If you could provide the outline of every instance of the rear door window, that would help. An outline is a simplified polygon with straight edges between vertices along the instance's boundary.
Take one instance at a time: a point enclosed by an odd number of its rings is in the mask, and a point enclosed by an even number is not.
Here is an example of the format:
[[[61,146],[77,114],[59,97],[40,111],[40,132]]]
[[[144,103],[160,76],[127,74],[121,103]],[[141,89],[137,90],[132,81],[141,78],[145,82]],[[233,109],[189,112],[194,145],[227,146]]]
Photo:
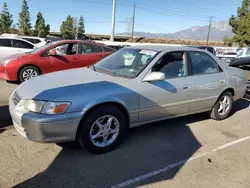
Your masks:
[[[10,39],[0,39],[0,46],[3,47],[12,47]]]
[[[81,43],[80,54],[83,54],[96,53],[98,52],[98,47],[95,45],[90,44],[86,43]]]
[[[37,44],[41,42],[39,39],[27,38],[21,38],[28,41],[34,44]]]
[[[32,49],[35,47],[33,45],[27,42],[20,40],[12,39],[11,42],[12,40],[12,46],[15,48]]]
[[[207,54],[203,52],[189,52],[190,57],[191,61],[192,74],[194,75],[209,74],[214,73],[218,73],[219,71],[219,65]]]

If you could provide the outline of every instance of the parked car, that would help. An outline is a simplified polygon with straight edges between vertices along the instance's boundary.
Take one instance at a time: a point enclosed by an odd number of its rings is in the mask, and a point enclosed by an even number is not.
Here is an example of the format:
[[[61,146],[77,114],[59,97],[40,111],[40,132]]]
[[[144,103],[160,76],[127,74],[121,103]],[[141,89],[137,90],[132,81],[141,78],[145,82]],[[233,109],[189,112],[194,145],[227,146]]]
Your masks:
[[[18,39],[14,37],[0,37],[0,60],[8,56],[15,54],[25,54],[23,53],[29,52],[35,49],[36,48],[33,44],[28,41],[22,39]]]
[[[31,36],[23,36],[15,34],[13,34],[5,33],[0,36],[2,37],[11,37],[21,39],[23,39],[30,42],[36,46],[36,47],[40,47],[48,43],[48,42],[49,41],[44,38],[37,37]]]
[[[4,58],[0,64],[0,78],[4,79],[8,81],[17,81],[22,82],[31,78],[39,75],[62,70],[82,67],[89,66],[95,63],[101,59],[109,55],[115,51],[110,48],[106,47],[101,44],[90,42],[74,40],[65,40],[51,43],[36,49],[24,55],[22,54],[18,54]]]
[[[124,47],[128,47],[128,45],[105,45],[108,47],[115,49],[116,51]]]
[[[231,63],[229,62],[231,62],[237,58],[238,54],[237,52],[227,52],[223,54],[215,55],[220,59],[222,59],[220,60],[228,65]]]
[[[211,54],[203,50],[182,47],[144,46],[134,46],[122,49],[116,52],[92,66],[84,68],[57,72],[37,77],[21,84],[12,94],[9,101],[9,107],[14,126],[20,134],[31,140],[39,142],[62,142],[76,140],[85,148],[92,153],[103,153],[114,149],[122,140],[126,134],[128,129],[137,126],[162,120],[203,112],[209,112],[211,119],[222,120],[228,117],[234,101],[241,98],[246,90],[246,81],[245,72],[240,69],[230,67],[224,64]],[[132,64],[125,65],[125,57],[125,56],[134,56]]]
[[[246,57],[250,57],[250,46],[245,48],[244,48],[240,51],[238,56],[237,57],[237,58]]]
[[[216,52],[214,48],[209,46],[188,46],[191,47],[196,48],[209,51],[211,53],[215,55],[216,55]]]
[[[226,52],[226,53],[218,55],[216,56],[221,59],[222,58],[235,58],[239,55],[238,54],[237,52]]]
[[[46,45],[49,41],[44,38],[35,37],[27,36],[19,36],[16,38],[20,38],[28,41],[35,45],[36,47],[40,47]]]

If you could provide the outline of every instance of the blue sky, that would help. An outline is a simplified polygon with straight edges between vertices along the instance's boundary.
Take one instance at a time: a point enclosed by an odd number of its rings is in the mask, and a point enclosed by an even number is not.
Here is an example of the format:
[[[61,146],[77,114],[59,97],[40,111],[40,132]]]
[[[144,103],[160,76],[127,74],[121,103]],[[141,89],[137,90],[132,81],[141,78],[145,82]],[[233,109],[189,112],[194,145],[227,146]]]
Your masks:
[[[241,4],[241,0],[171,0],[117,0],[116,19],[116,33],[124,32],[126,27],[125,20],[132,16],[133,8],[133,4],[135,1],[137,7],[136,10],[135,31],[140,31],[156,33],[169,33],[192,27],[198,25],[208,25],[209,16],[214,16],[213,21],[224,21],[228,19],[231,14],[235,14],[237,9]],[[83,15],[85,19],[86,33],[96,33],[109,34],[111,30],[112,0],[28,0],[31,15],[32,25],[35,22],[38,11],[42,11],[47,23],[51,25],[51,30],[59,31],[61,23],[66,17],[68,15],[75,17],[79,17]],[[15,23],[18,21],[18,12],[21,10],[22,0],[4,0],[7,2],[9,9],[13,16]],[[0,1],[1,8],[4,1]]]

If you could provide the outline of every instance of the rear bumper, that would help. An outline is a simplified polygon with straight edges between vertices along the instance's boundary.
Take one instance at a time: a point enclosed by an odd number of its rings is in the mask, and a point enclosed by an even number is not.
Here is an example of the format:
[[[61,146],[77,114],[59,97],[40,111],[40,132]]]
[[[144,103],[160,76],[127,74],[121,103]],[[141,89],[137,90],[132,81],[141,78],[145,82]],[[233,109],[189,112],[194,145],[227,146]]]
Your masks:
[[[233,100],[235,101],[243,97],[245,94],[247,90],[247,85],[246,87],[238,89],[236,89],[234,95]]]

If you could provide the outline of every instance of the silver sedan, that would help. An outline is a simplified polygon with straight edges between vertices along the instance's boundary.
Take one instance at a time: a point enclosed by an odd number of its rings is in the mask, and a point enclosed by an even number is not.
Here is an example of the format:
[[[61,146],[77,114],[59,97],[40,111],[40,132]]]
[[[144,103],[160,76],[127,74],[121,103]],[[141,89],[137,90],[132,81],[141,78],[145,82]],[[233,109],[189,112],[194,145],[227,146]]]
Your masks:
[[[183,47],[151,46],[144,45],[124,48],[105,58],[91,67],[68,70],[40,76],[22,83],[13,93],[10,97],[9,106],[14,126],[21,135],[31,140],[39,142],[63,142],[77,140],[84,148],[93,153],[103,153],[111,150],[119,144],[127,133],[128,128],[171,118],[204,112],[209,112],[211,119],[222,120],[228,117],[234,101],[242,97],[246,90],[246,77],[244,71],[225,65],[216,57],[209,52],[193,48]]]

